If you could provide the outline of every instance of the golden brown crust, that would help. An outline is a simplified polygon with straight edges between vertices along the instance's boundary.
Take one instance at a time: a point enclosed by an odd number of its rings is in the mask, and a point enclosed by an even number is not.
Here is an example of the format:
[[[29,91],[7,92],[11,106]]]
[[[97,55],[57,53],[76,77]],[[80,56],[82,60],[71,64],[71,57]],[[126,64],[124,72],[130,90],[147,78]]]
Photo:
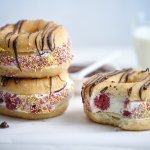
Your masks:
[[[145,101],[150,101],[150,95],[149,97],[150,89],[148,88],[150,84],[150,73],[147,71],[139,71],[129,70],[125,70],[123,71],[116,71],[116,73],[98,74],[95,75],[91,77],[84,83],[83,82],[82,93],[82,98],[84,99],[86,94],[87,99],[90,99],[91,94],[104,89],[105,88],[107,88],[107,91],[115,96],[122,96],[128,98],[129,101],[141,101],[147,100]],[[105,75],[109,77],[107,77],[105,79]],[[103,79],[103,81],[97,81],[100,80]]]
[[[93,121],[101,124],[111,125],[119,127],[124,130],[136,131],[145,130],[149,130],[150,128],[150,118],[146,118],[134,119],[121,118],[118,114],[107,112],[100,112],[94,113],[87,111],[86,107],[84,105],[84,109],[87,116],[89,118]]]
[[[39,114],[33,113],[19,112],[12,110],[10,110],[4,107],[0,107],[0,114],[6,115],[9,116],[21,118],[26,119],[36,120],[39,119],[44,119],[48,118],[55,117],[64,113],[68,106],[69,102],[67,99],[66,101],[62,103],[63,104],[57,106],[54,110],[48,113],[37,113]]]
[[[71,81],[70,85],[68,85],[63,88],[53,92],[45,94],[34,94],[22,95],[14,93],[14,94],[4,91],[0,91],[0,114],[27,119],[43,119],[47,118],[54,117],[63,113],[66,109],[68,105],[69,101],[73,94],[73,85]],[[28,90],[30,90],[29,87]]]
[[[0,65],[0,75],[3,76],[10,77],[31,78],[40,78],[51,77],[56,76],[60,74],[64,71],[68,71],[67,70],[70,64],[70,62],[66,63],[65,63],[57,65],[53,65],[45,68],[41,70],[40,69],[36,69],[36,71],[25,68],[22,68],[22,71],[19,70],[17,66],[7,66],[7,67],[4,65]]]
[[[23,95],[36,94],[42,94],[52,92],[59,90],[65,86],[65,85],[70,83],[70,81],[68,77],[68,73],[67,72],[63,72],[63,73],[57,76],[52,77],[48,78],[34,79],[36,78],[31,79],[33,78],[16,78],[4,77],[0,77],[1,84],[0,85],[0,91],[6,91],[12,93]]]
[[[62,47],[62,45],[68,42],[68,36],[66,31],[65,31],[63,26],[58,25],[55,23],[42,20],[21,20],[16,23],[17,24],[12,24],[5,26],[0,29],[0,47],[6,50],[12,51],[14,49],[13,44],[15,39],[17,38],[17,48],[18,52],[28,52],[33,51],[40,49],[50,49],[50,47],[54,48],[54,43],[50,43],[53,45],[49,46],[48,43],[48,41],[52,39],[55,38],[55,47]],[[49,36],[48,38],[49,34],[51,34],[50,37]],[[51,39],[47,39],[50,38],[52,38]]]

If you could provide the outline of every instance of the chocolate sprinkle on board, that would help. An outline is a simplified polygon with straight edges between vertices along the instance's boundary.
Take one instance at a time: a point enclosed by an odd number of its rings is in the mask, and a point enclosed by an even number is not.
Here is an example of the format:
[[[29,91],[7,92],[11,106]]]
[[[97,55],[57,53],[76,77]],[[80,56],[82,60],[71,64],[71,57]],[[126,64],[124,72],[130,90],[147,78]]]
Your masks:
[[[9,126],[6,121],[5,121],[1,123],[0,126],[1,129],[8,128],[9,128]]]

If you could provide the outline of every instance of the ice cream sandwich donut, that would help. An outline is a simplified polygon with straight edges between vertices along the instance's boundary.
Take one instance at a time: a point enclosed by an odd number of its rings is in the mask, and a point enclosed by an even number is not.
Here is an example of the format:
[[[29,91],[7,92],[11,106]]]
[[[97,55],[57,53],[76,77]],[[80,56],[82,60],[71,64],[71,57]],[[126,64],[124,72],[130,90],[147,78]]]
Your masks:
[[[53,22],[49,22],[42,20],[22,20],[14,24],[8,24],[0,28],[0,75],[5,76],[11,77],[32,78],[36,78],[51,77],[59,74],[67,69],[72,59],[72,55],[71,50],[70,43],[67,32],[65,31],[64,27]]]
[[[66,109],[68,105],[70,97],[72,96],[72,92],[73,88],[72,81],[68,78],[68,74],[67,73],[63,73],[54,77],[37,79],[18,78],[2,77],[1,76],[0,93],[0,114],[27,119],[41,119],[53,117],[62,114]]]
[[[88,117],[92,120],[98,123],[114,125],[126,130],[146,130],[150,129],[150,74],[148,70],[144,71],[137,71],[130,69],[125,70],[117,71],[106,73],[99,73],[91,77],[86,81],[84,83],[82,89],[82,97],[85,111]]]

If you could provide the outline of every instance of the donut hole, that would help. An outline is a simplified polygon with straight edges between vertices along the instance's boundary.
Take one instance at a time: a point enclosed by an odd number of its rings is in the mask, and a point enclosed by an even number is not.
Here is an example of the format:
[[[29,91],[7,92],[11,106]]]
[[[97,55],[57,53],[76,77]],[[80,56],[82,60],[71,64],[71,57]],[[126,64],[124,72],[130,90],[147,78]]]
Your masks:
[[[43,30],[45,26],[46,22],[42,20],[36,20],[34,21],[27,21],[23,23],[20,30],[20,34],[23,33],[35,33]]]

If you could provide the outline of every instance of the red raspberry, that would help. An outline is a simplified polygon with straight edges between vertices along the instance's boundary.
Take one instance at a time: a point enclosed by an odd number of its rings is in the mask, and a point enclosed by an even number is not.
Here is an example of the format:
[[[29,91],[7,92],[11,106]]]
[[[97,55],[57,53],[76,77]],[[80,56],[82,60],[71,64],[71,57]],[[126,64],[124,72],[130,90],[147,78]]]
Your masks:
[[[2,94],[4,93],[0,92],[0,103],[3,103],[4,102]]]
[[[103,110],[107,110],[110,106],[110,98],[108,96],[108,94],[107,96],[104,92],[103,94],[100,94],[99,96],[94,99],[94,104],[98,109]]]
[[[7,108],[11,110],[15,110],[16,109],[20,106],[21,102],[20,98],[16,97],[14,97],[14,94],[12,97],[7,95],[5,98],[6,106]]]
[[[32,104],[30,108],[31,112],[34,113],[40,113],[42,111],[36,104]]]
[[[124,110],[122,114],[122,116],[127,117],[131,117],[131,112],[130,112],[126,110]]]
[[[0,103],[3,103],[4,101],[1,97],[0,99]]]

